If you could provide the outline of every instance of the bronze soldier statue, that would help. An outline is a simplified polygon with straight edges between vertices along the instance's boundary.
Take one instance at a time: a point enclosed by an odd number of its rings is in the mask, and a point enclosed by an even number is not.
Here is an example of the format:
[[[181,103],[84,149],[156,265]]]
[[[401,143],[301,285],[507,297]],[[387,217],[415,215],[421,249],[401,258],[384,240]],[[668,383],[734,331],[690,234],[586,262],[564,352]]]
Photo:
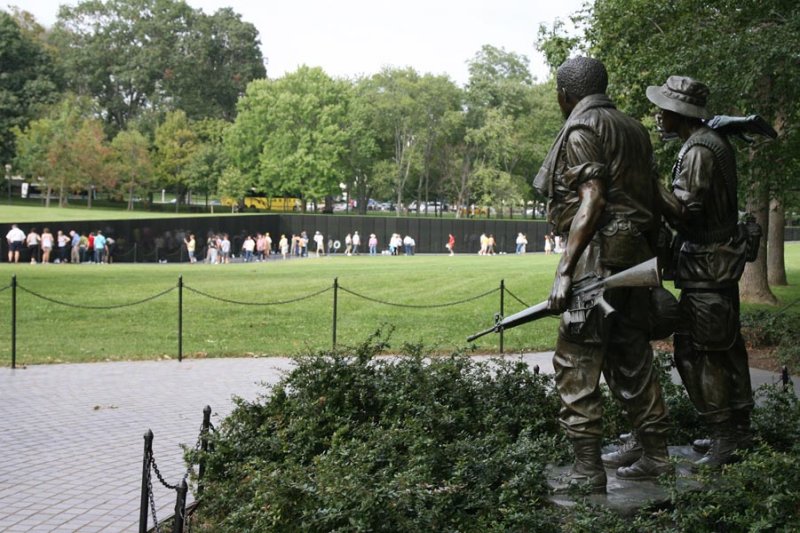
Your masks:
[[[647,87],[647,98],[661,109],[658,119],[663,133],[679,136],[684,142],[673,168],[671,193],[661,188],[662,209],[665,217],[677,232],[675,276],[675,286],[681,289],[680,309],[686,325],[674,335],[674,352],[677,368],[692,402],[709,429],[712,439],[707,453],[696,464],[718,467],[731,461],[737,449],[751,447],[750,416],[753,404],[747,353],[740,331],[738,283],[746,262],[746,237],[738,226],[737,178],[735,153],[727,138],[706,125],[703,120],[712,117],[705,107],[709,93],[708,86],[688,77],[670,76],[664,85]]]
[[[548,200],[548,218],[557,233],[568,237],[548,302],[551,309],[562,314],[554,360],[556,383],[562,402],[560,422],[573,446],[575,459],[571,472],[557,489],[586,484],[592,492],[605,492],[606,476],[601,456],[602,426],[602,400],[599,382],[602,373],[616,399],[622,403],[635,433],[633,460],[621,463],[616,476],[634,480],[652,479],[671,470],[666,446],[667,412],[661,393],[649,340],[649,290],[645,288],[620,288],[607,291],[604,298],[617,311],[606,318],[598,307],[588,307],[577,295],[577,288],[587,280],[607,276],[653,257],[658,232],[657,183],[649,134],[639,122],[618,111],[606,93],[608,75],[602,62],[581,56],[567,61],[557,70],[558,101],[566,120],[533,184]]]

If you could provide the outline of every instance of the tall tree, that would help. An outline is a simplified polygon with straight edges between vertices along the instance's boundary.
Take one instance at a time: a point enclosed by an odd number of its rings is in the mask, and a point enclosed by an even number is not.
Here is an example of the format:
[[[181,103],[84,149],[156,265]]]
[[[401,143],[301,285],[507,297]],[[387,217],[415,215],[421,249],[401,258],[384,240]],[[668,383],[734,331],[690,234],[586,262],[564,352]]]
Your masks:
[[[36,35],[35,22],[29,15],[17,10],[16,15],[22,17],[31,26],[20,27],[15,17],[4,11],[0,11],[0,67],[2,71],[0,78],[0,162],[9,164],[15,155],[15,138],[13,127],[25,128],[32,119],[36,118],[43,105],[52,104],[58,101],[63,84],[54,60]]]
[[[45,117],[32,121],[26,129],[14,128],[17,145],[16,167],[36,184],[46,188],[46,204],[48,208],[52,189],[58,190],[59,206],[66,205],[70,191],[82,190],[87,187],[86,176],[106,176],[103,165],[95,162],[105,159],[105,149],[102,136],[98,136],[98,130],[92,122],[94,113],[88,101],[69,95],[60,102],[49,109]]]
[[[532,113],[532,98],[533,80],[528,67],[529,63],[527,57],[490,46],[486,44],[469,63],[470,78],[466,88],[467,107],[465,140],[466,144],[464,168],[469,170],[472,181],[468,196],[479,203],[499,206],[520,203],[525,195],[524,175],[529,174],[520,162],[532,163],[533,159],[530,122]],[[460,198],[460,203],[467,204],[467,198]]]
[[[165,121],[157,128],[155,136],[155,162],[157,175],[165,186],[174,188],[176,195],[176,210],[178,210],[188,187],[191,163],[198,148],[197,136],[191,127],[189,121],[184,112],[180,110],[168,113]]]
[[[230,8],[223,8],[210,15],[194,12],[188,34],[179,42],[182,49],[177,51],[177,56],[165,74],[164,92],[174,98],[174,106],[185,111],[190,119],[214,118],[232,121],[235,117],[237,99],[244,94],[247,84],[253,80],[267,77],[257,29],[253,24],[246,22]]]
[[[392,182],[399,215],[403,204],[405,191],[414,167],[420,163],[420,136],[423,125],[423,116],[418,95],[419,74],[414,69],[396,69],[387,67],[366,81],[362,97],[373,113],[372,122],[379,133],[382,156],[391,160],[393,164]]]
[[[184,107],[193,118],[211,117],[228,119],[232,116],[236,99],[249,81],[265,74],[255,29],[227,8],[209,17],[199,10],[194,10],[181,0],[86,0],[75,6],[61,6],[52,38],[60,50],[71,90],[95,98],[103,111],[103,117],[112,132],[123,130],[131,119],[153,106]]]
[[[154,172],[149,150],[149,142],[138,130],[130,129],[119,133],[112,141],[111,145],[113,153],[113,169],[121,190],[128,194],[127,210],[134,210],[134,198],[137,193],[147,192],[152,181]]]
[[[303,66],[277,80],[257,80],[249,85],[245,97],[240,101],[237,119],[226,135],[226,147],[232,163],[261,190],[271,195],[299,196],[305,199],[319,200],[339,190],[339,184],[342,180],[349,135],[345,129],[349,91],[347,82],[332,79],[322,69]]]

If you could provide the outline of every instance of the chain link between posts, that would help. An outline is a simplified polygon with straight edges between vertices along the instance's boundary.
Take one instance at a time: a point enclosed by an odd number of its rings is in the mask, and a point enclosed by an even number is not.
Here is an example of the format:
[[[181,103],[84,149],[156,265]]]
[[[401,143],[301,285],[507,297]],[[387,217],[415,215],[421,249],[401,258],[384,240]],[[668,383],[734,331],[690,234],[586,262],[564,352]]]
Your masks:
[[[519,298],[512,292],[507,288],[505,288],[505,292],[511,297],[526,308],[530,306],[529,305]]]
[[[0,288],[0,293],[11,288],[11,285],[7,285],[7,286]]]
[[[32,290],[28,289],[23,286],[18,284],[17,287],[21,290],[33,296],[52,303],[69,307],[74,308],[96,310],[108,310],[129,307],[149,302],[176,290],[177,287],[172,287],[154,295],[137,301],[121,304],[100,306],[76,304],[59,300],[45,296]]]
[[[149,497],[149,502],[154,525],[153,529],[158,533],[161,533],[160,524],[157,518],[152,483],[152,472],[155,472],[157,478],[164,488],[178,492],[180,489],[180,484],[173,485],[167,482],[162,475],[155,459],[154,453],[151,448],[149,455],[147,473],[147,482]],[[204,436],[216,431],[215,426],[210,422],[207,432],[202,423],[193,450],[197,451],[201,449],[202,441]],[[187,468],[181,479],[181,483],[187,480],[194,465],[190,464]]]
[[[367,296],[356,292],[339,285],[339,290],[341,290],[356,297],[376,303],[397,307],[426,309],[427,308],[440,308],[453,306],[471,302],[490,295],[500,290],[499,288],[495,288],[475,296],[456,301],[439,304],[410,304],[391,302]]]
[[[226,303],[238,305],[261,306],[269,306],[287,304],[309,299],[332,290],[332,287],[327,287],[319,290],[313,293],[286,300],[267,302],[249,302],[230,299],[222,297],[216,296],[210,294],[191,287],[187,285],[183,285],[184,289],[194,293],[208,298],[214,300]]]

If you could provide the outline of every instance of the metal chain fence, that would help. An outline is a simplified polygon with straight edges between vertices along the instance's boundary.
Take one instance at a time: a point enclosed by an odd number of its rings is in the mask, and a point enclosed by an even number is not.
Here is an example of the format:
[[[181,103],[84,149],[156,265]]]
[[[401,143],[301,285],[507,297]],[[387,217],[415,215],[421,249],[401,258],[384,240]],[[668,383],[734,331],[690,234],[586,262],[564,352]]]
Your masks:
[[[154,435],[150,429],[144,436],[145,444],[144,448],[142,490],[139,531],[143,533],[150,531],[161,533],[162,524],[173,520],[173,533],[186,530],[191,531],[191,522],[186,520],[198,507],[202,491],[202,481],[204,469],[204,458],[201,456],[197,478],[197,488],[195,501],[187,511],[188,486],[186,481],[196,464],[189,463],[179,483],[173,485],[166,481],[159,468],[153,452],[153,443]],[[153,471],[161,485],[168,489],[176,492],[175,513],[162,521],[158,520],[152,481]],[[204,415],[193,450],[195,452],[207,452],[209,448],[209,437],[216,429],[210,420],[211,410],[210,406],[206,406],[203,411]],[[147,526],[149,516],[152,517],[153,527],[148,531]]]
[[[424,309],[449,307],[471,302],[495,293],[501,290],[498,288],[492,289],[483,293],[457,301],[438,304],[410,304],[391,302],[367,296],[344,287],[343,288],[340,284],[339,289],[356,297],[375,303],[398,307]]]
[[[504,312],[503,296],[507,294],[526,308],[526,303],[507,288],[502,280],[498,288],[494,288],[475,295],[448,302],[424,304],[416,304],[384,300],[361,293],[338,284],[338,278],[333,284],[310,293],[282,300],[268,301],[245,301],[212,294],[184,284],[181,275],[177,285],[135,301],[104,305],[90,305],[71,302],[48,296],[19,284],[14,276],[10,285],[0,288],[0,293],[12,288],[11,307],[12,336],[11,349],[12,369],[16,364],[16,327],[17,289],[34,297],[53,304],[78,309],[105,311],[132,307],[145,304],[165,296],[174,291],[178,290],[178,360],[181,361],[183,356],[183,289],[196,295],[223,303],[244,306],[272,306],[287,305],[311,299],[333,291],[333,346],[336,342],[338,294],[339,290],[354,297],[381,305],[413,309],[432,309],[443,308],[466,304],[500,292],[500,315]],[[499,351],[503,352],[502,332]]]

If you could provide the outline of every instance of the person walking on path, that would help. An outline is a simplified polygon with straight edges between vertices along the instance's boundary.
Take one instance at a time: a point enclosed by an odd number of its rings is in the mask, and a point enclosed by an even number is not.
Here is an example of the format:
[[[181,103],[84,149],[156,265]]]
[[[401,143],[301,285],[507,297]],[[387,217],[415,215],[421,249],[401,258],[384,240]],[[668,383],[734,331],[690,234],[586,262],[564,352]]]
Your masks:
[[[448,242],[446,243],[446,247],[449,251],[449,255],[452,256],[454,255],[455,243],[455,238],[453,234],[448,234]]]

